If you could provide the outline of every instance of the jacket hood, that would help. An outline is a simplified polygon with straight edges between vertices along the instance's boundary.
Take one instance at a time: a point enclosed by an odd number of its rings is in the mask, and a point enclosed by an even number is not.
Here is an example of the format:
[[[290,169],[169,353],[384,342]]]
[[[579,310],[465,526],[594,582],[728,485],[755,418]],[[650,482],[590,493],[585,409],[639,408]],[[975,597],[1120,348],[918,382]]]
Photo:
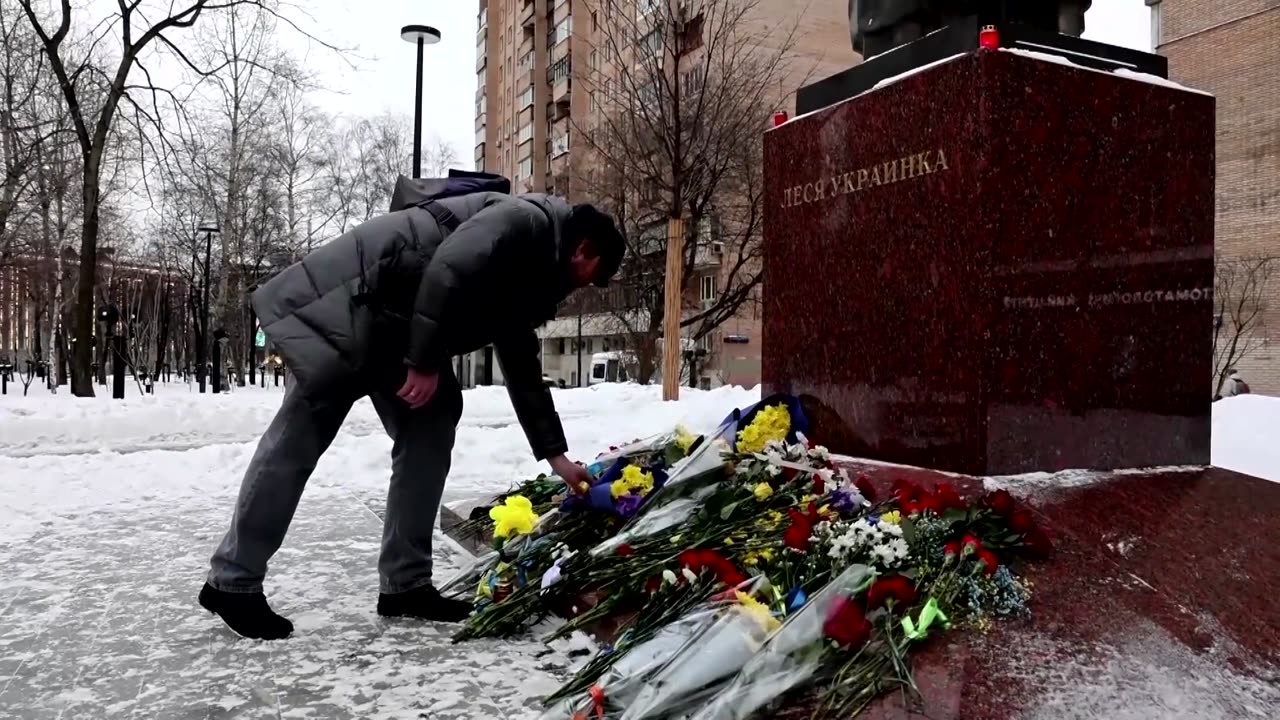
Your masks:
[[[563,235],[563,229],[572,212],[572,208],[564,199],[557,196],[538,193],[521,195],[519,198],[535,205],[547,215],[554,229],[555,246],[558,260],[566,258],[570,254],[569,249],[565,247],[566,241]]]
[[[562,197],[538,193],[517,196],[521,199],[534,205],[543,211],[549,219],[554,233],[554,240],[557,266],[563,271],[558,281],[562,284],[560,296],[562,300],[574,291],[574,287],[569,273],[568,260],[574,249],[567,246],[570,240],[564,236],[564,228],[572,212],[572,207]]]

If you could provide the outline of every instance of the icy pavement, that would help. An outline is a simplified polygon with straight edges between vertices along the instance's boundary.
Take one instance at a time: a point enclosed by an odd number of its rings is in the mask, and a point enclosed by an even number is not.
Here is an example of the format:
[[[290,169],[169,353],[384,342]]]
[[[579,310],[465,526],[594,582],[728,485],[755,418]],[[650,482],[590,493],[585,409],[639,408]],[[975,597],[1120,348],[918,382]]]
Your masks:
[[[282,643],[240,640],[194,602],[211,552],[226,527],[241,473],[280,395],[268,391],[239,392],[230,396],[194,398],[173,394],[115,402],[66,397],[0,398],[0,563],[7,581],[0,586],[0,717],[39,718],[536,718],[537,699],[562,681],[566,659],[534,641],[450,643],[451,627],[406,620],[383,620],[376,615],[376,565],[390,444],[379,432],[371,408],[359,406],[313,478],[267,581],[273,606],[295,622],[295,635]],[[678,404],[660,404],[654,388],[615,388],[557,393],[571,445],[583,458],[611,444],[667,429],[677,421],[712,425],[732,408],[758,398],[756,391],[734,390],[692,394]],[[460,498],[498,490],[538,469],[500,389],[470,391],[459,437],[449,495]],[[445,580],[461,561],[442,538],[436,542],[437,575]]]

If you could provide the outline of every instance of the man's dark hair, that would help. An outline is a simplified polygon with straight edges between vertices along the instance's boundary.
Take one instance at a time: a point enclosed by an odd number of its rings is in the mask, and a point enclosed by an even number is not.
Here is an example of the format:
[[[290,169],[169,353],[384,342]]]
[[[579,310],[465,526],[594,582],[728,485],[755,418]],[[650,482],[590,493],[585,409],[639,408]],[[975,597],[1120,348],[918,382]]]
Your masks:
[[[571,253],[585,240],[589,240],[593,251],[600,259],[598,274],[594,284],[599,287],[607,287],[610,279],[616,274],[622,262],[625,251],[625,241],[613,218],[589,204],[578,204],[573,207],[564,229],[564,233]]]

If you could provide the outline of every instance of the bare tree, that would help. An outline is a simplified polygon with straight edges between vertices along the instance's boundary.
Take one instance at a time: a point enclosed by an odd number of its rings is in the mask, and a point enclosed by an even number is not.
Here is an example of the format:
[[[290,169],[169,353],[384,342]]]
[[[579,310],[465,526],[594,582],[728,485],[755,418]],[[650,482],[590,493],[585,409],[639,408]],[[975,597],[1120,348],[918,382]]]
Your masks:
[[[1215,310],[1213,370],[1213,397],[1218,397],[1230,374],[1240,362],[1254,355],[1266,342],[1266,328],[1264,322],[1267,310],[1268,291],[1280,268],[1280,258],[1269,256],[1221,259],[1216,263],[1214,296]]]
[[[406,174],[412,163],[412,120],[404,115],[384,113],[372,117],[347,120],[344,127],[332,137],[331,160],[328,166],[330,191],[335,205],[333,214],[337,231],[344,232],[354,225],[387,211],[397,178]],[[423,149],[423,169],[428,176],[441,175],[458,164],[456,152],[446,143],[438,138],[429,138]]]
[[[638,380],[647,383],[655,372],[658,341],[663,335],[668,221],[684,220],[682,272],[679,284],[687,340],[697,340],[714,330],[754,296],[761,281],[762,183],[761,135],[771,111],[785,95],[783,85],[796,79],[791,67],[795,30],[766,26],[756,14],[757,0],[650,1],[602,0],[598,16],[600,32],[586,71],[574,73],[587,79],[593,111],[588,125],[574,130],[589,146],[588,158],[576,169],[578,183],[591,187],[621,220],[628,244],[628,261],[620,275],[613,315],[636,357]],[[714,277],[714,296],[701,299],[693,289],[706,276]]]
[[[89,12],[82,8],[73,9],[70,0],[59,0],[52,18],[43,17],[43,5],[29,0],[18,0],[42,47],[61,92],[82,155],[82,215],[74,325],[77,338],[91,337],[94,329],[93,303],[97,280],[97,260],[101,228],[104,172],[107,168],[109,141],[122,103],[128,103],[137,118],[152,125],[163,134],[159,97],[172,95],[172,90],[155,85],[143,61],[144,53],[154,46],[163,46],[191,70],[207,78],[219,68],[199,67],[169,36],[175,31],[192,27],[208,12],[231,10],[245,5],[276,12],[267,0],[195,0],[169,5],[167,14],[142,8],[142,0],[117,0],[117,11],[105,22],[99,23],[88,38],[90,51],[76,54],[69,46],[73,21]],[[93,396],[91,372],[92,351],[87,342],[76,343],[72,366],[72,392],[79,396]],[[94,61],[97,51],[118,41],[118,56],[113,58],[113,68],[100,68]],[[144,84],[130,84],[130,78],[135,68],[147,78]],[[139,133],[145,147],[150,141]]]

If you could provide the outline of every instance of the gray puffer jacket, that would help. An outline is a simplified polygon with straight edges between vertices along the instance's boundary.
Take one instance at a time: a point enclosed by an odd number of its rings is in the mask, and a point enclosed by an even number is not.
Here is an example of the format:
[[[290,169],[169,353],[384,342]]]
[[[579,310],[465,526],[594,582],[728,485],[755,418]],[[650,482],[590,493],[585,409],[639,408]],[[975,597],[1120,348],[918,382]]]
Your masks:
[[[259,288],[251,299],[265,334],[285,359],[304,393],[323,395],[372,381],[397,390],[406,364],[419,369],[448,371],[449,358],[493,344],[518,418],[539,460],[566,452],[563,431],[548,388],[543,383],[536,328],[554,317],[558,306],[573,289],[567,264],[561,262],[561,230],[571,211],[566,202],[553,196],[478,193],[439,201],[462,222],[452,234],[445,233],[427,210],[415,207],[371,219],[316,250]]]

